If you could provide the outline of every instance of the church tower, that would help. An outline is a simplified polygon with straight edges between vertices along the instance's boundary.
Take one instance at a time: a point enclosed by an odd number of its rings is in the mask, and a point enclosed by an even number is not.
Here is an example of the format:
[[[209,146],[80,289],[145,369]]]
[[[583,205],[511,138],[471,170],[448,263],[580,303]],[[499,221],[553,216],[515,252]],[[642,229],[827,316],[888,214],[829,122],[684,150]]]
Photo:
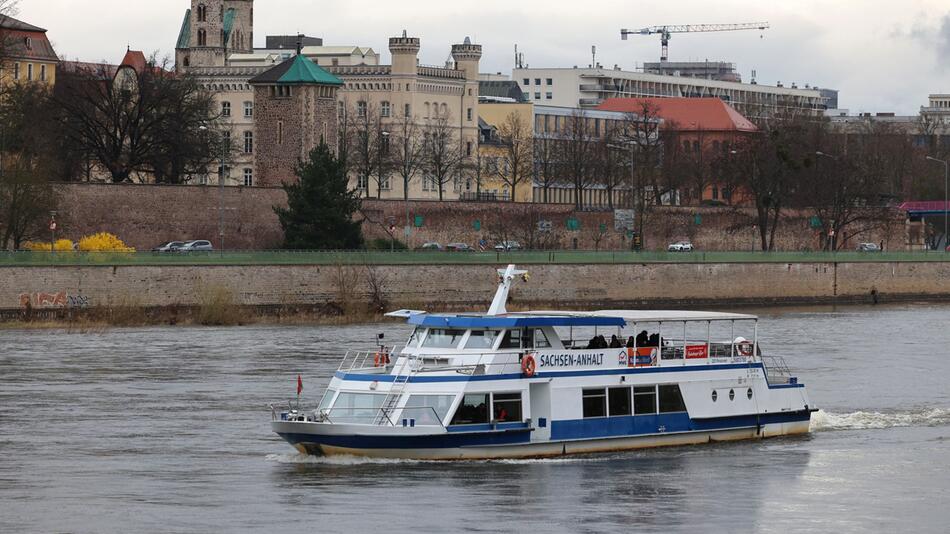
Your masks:
[[[176,47],[176,70],[183,73],[190,67],[225,66],[229,55],[233,53],[249,53],[253,51],[253,0],[192,0],[190,9],[186,11]]]

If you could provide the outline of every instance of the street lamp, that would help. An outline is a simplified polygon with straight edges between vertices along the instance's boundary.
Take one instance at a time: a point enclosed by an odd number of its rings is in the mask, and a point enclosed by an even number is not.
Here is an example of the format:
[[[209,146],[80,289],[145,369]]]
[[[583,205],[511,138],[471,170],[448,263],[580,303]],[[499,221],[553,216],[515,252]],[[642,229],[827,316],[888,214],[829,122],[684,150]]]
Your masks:
[[[835,200],[832,209],[833,216],[832,227],[829,233],[829,237],[831,238],[831,252],[837,252],[837,234],[836,230],[838,203],[838,188],[835,186]],[[826,157],[835,161],[839,160],[837,156],[825,153],[821,151],[816,151],[815,154],[819,157]]]
[[[944,211],[944,251],[947,251],[948,231],[948,181],[950,181],[950,160],[943,160],[929,156],[925,159],[943,164],[945,168],[945,188]]]

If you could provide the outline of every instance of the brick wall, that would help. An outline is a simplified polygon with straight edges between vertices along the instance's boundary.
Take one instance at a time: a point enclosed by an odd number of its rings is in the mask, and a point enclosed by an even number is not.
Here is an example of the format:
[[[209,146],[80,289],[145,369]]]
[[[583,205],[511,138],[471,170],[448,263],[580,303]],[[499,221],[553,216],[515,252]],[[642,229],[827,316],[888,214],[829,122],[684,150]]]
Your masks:
[[[167,240],[210,239],[219,247],[218,232],[219,201],[222,205],[226,247],[234,249],[266,249],[280,247],[283,237],[272,206],[286,204],[283,189],[260,187],[172,186],[117,184],[65,184],[58,186],[60,235],[73,239],[99,231],[110,231],[138,249],[147,249]],[[408,205],[411,224],[420,216],[422,226],[413,229],[409,244],[416,247],[427,241],[462,242],[474,245],[483,239],[491,243],[510,239],[537,246],[547,243],[570,249],[576,239],[578,249],[628,249],[630,244],[623,232],[615,230],[613,213],[607,212],[575,212],[571,205],[410,201]],[[646,226],[645,246],[650,249],[665,248],[670,241],[689,239],[701,250],[759,250],[758,237],[749,226],[733,230],[740,217],[727,209],[663,207],[655,209]],[[388,227],[391,222],[397,227],[396,234],[401,241],[406,218],[406,204],[401,201],[363,200],[364,232],[368,238],[389,238]],[[779,250],[817,249],[820,240],[804,215],[789,215],[776,238]],[[908,239],[904,219],[896,214],[889,233],[876,232],[859,239],[876,242],[884,241],[888,250],[903,249]],[[544,235],[537,230],[537,220],[550,221],[552,230]],[[568,230],[568,219],[579,221],[579,230]],[[601,224],[606,226],[606,234],[600,237]]]

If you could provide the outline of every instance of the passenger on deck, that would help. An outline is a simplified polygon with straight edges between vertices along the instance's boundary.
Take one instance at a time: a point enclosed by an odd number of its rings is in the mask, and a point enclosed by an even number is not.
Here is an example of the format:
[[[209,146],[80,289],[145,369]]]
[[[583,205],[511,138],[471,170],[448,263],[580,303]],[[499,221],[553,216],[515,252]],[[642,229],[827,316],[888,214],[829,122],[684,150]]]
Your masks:
[[[622,344],[620,340],[616,335],[612,335],[611,340],[609,346],[609,348],[621,348]]]
[[[656,334],[651,334],[649,337],[648,344],[646,345],[653,347],[659,347],[661,342],[661,341],[660,337],[658,333],[654,333]]]
[[[626,345],[627,348],[631,348],[635,347],[636,344],[634,336],[629,336]]]
[[[643,330],[637,335],[636,340],[636,346],[641,347],[647,346],[649,341],[649,337],[647,331]]]

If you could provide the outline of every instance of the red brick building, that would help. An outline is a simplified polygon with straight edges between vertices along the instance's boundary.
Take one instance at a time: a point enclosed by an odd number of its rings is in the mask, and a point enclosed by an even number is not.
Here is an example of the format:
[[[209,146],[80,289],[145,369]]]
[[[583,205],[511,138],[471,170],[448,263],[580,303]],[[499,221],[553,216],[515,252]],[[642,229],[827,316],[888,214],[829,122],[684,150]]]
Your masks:
[[[687,204],[742,204],[741,195],[733,193],[717,173],[717,163],[729,155],[736,143],[743,138],[758,133],[757,127],[723,100],[716,98],[617,98],[607,100],[596,109],[640,114],[647,110],[663,121],[661,128],[671,142],[667,147],[667,158],[678,160],[677,172],[682,174],[680,183],[684,184],[683,202]]]

